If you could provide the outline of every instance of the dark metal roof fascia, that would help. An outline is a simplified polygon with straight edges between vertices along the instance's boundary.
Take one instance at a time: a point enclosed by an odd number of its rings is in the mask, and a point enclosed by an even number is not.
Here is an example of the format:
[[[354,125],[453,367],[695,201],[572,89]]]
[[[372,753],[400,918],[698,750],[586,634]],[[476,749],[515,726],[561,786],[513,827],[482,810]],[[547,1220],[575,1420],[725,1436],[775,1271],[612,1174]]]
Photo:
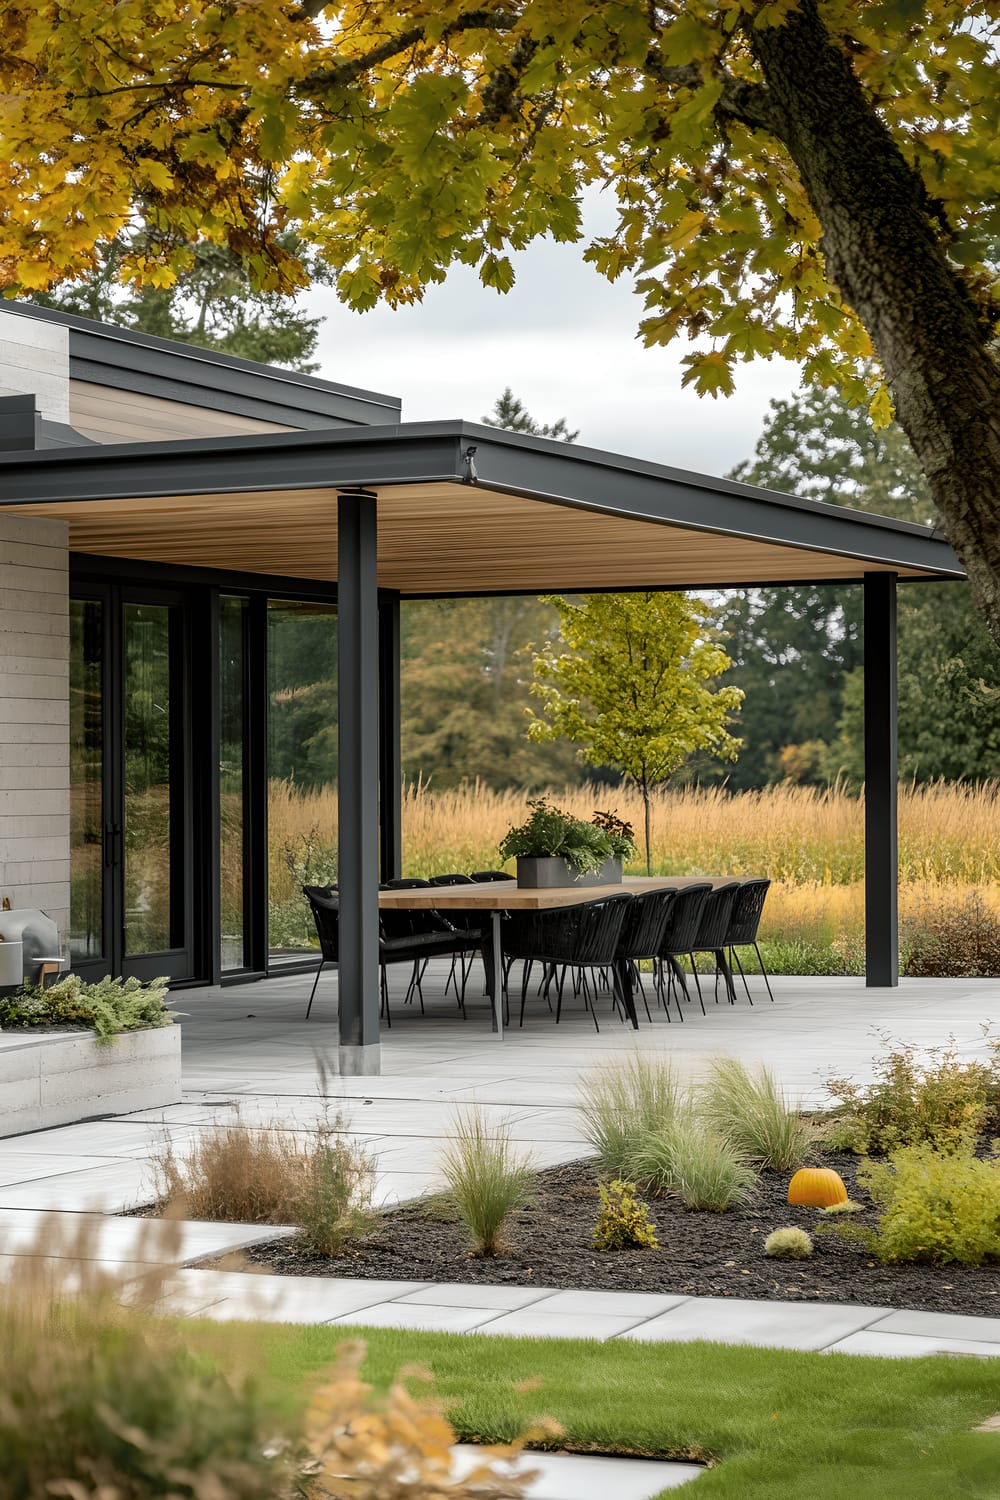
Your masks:
[[[478,482],[486,487],[553,503],[791,547],[834,554],[884,566],[923,569],[947,576],[965,577],[965,569],[942,533],[918,524],[655,464],[547,439],[534,439],[474,424],[461,423],[465,439],[474,441]]]
[[[435,430],[354,427],[345,429],[120,445],[97,445],[93,448],[29,453],[0,454],[0,505],[85,502],[89,500],[308,489],[351,489],[407,483],[456,482],[461,478],[461,440],[453,424],[426,424]]]
[[[916,570],[946,577],[964,577],[964,569],[945,538],[925,527],[606,453],[455,421],[330,431],[106,446],[72,453],[0,454],[0,504],[166,495],[313,488],[379,487],[397,484],[462,481],[464,453],[474,445],[479,485],[549,503],[853,558],[861,564]]]
[[[4,311],[66,326],[69,331],[70,378],[207,408],[310,429],[343,424],[383,425],[399,423],[401,398],[352,387],[187,344],[119,328],[58,310],[14,302],[2,305]]]

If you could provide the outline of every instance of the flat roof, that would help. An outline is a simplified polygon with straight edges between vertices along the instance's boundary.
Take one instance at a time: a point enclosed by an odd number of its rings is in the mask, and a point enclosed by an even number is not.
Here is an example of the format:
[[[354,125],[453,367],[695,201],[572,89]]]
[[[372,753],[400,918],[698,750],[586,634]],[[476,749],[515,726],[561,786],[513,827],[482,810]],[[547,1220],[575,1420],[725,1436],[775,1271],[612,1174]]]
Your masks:
[[[962,578],[965,570],[943,536],[930,528],[596,450],[459,421],[0,454],[0,504],[68,521],[72,549],[82,553],[335,582],[337,565],[336,494],[361,489],[379,503],[379,584],[407,596],[643,588],[687,588],[859,580],[868,572],[891,571],[903,578]]]
[[[282,424],[312,429],[349,424],[398,424],[401,411],[401,398],[234,356],[201,346],[133,331],[66,312],[16,301],[0,302],[0,311],[66,327],[69,332],[69,379]]]

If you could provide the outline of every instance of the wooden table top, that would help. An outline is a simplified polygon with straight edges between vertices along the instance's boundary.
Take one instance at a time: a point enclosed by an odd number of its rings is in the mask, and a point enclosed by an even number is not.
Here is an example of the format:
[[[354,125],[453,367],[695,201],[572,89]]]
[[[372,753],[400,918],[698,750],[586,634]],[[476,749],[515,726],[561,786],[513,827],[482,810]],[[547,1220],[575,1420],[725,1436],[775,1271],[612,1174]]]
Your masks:
[[[709,883],[714,887],[729,884],[734,877],[711,876],[641,877],[624,877],[622,884],[559,887],[535,889],[521,888],[513,881],[484,882],[449,886],[421,887],[379,891],[379,907],[404,909],[533,910],[562,907],[619,894],[638,894],[645,891],[664,889],[682,890],[694,884]]]

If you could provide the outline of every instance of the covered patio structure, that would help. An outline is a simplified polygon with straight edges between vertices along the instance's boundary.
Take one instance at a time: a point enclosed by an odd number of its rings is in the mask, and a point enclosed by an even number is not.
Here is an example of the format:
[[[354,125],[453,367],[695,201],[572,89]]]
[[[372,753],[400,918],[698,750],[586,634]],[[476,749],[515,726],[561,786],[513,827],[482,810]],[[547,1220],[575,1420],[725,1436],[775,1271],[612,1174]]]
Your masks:
[[[72,553],[120,568],[153,563],[193,578],[196,570],[222,570],[233,580],[298,580],[336,592],[338,635],[340,974],[339,1035],[341,1072],[365,1074],[379,1070],[378,882],[400,872],[399,608],[402,598],[646,589],[714,589],[801,584],[860,584],[864,592],[865,731],[866,977],[872,987],[897,983],[896,685],[895,608],[897,582],[962,578],[963,568],[943,537],[926,528],[605,453],[458,421],[0,453],[0,512],[65,523]],[[218,718],[217,613],[209,613],[197,702],[211,725]],[[218,799],[207,782],[203,812],[218,867]],[[250,828],[250,857],[260,860],[261,829]]]

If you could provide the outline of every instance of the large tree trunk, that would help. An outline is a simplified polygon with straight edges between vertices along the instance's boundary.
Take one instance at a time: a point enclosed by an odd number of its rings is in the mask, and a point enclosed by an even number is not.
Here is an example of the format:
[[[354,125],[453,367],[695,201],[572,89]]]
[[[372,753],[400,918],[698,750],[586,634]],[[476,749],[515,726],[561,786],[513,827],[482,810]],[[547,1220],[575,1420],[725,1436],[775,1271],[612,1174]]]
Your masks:
[[[949,540],[965,564],[974,596],[1000,646],[1000,371],[988,348],[989,333],[965,287],[949,265],[932,218],[934,209],[916,172],[908,165],[866,96],[845,54],[829,39],[814,0],[803,0],[784,25],[747,29],[748,40],[766,80],[775,131],[790,153],[823,228],[822,246],[829,275],[869,332],[887,377],[897,413],[925,473]]]

